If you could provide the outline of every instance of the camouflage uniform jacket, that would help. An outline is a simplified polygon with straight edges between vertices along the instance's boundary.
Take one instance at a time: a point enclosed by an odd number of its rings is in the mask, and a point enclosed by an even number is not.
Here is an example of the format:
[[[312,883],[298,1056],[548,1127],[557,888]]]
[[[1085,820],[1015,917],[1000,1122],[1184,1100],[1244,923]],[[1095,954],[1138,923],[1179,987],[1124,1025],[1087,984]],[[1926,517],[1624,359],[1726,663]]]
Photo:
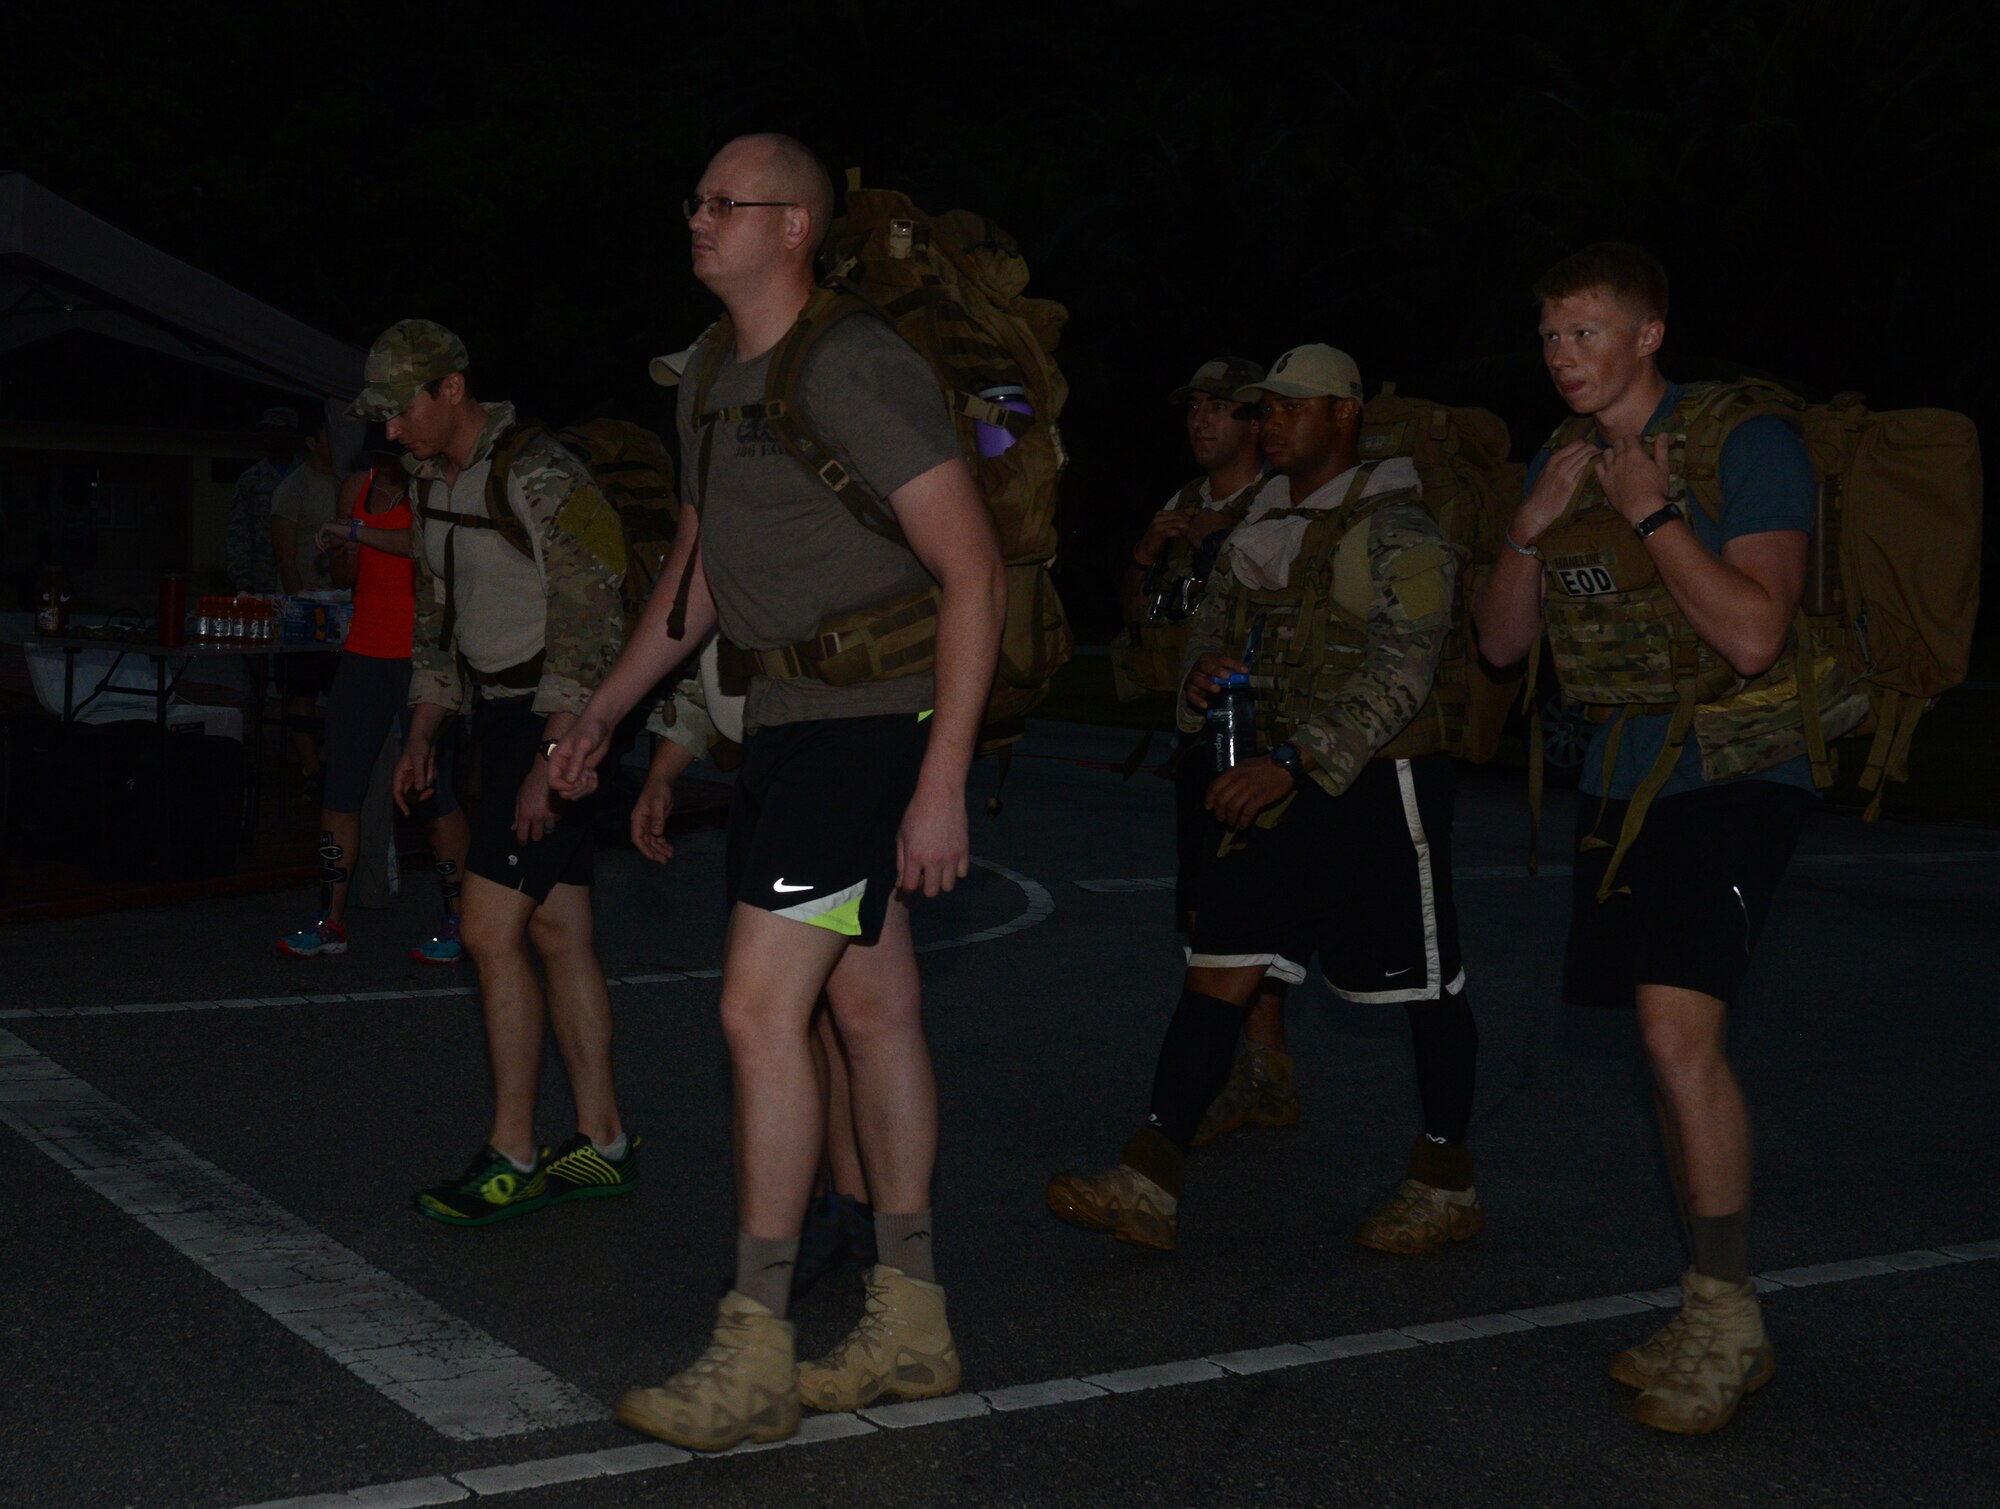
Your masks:
[[[1404,499],[1399,492],[1385,499],[1357,528],[1366,531],[1367,605],[1360,661],[1344,676],[1331,677],[1332,691],[1322,701],[1312,694],[1328,667],[1300,664],[1270,693],[1276,704],[1293,703],[1303,712],[1289,738],[1314,759],[1312,777],[1330,796],[1344,794],[1367,762],[1411,722],[1431,693],[1449,628],[1459,559],[1417,494]],[[1237,579],[1236,548],[1243,532],[1260,522],[1255,519],[1240,528],[1222,555],[1191,632],[1186,669],[1203,653],[1241,655],[1243,644],[1234,627],[1249,618],[1248,590]],[[1330,585],[1332,561],[1304,553],[1291,562],[1287,586],[1317,579]],[[1179,726],[1188,733],[1200,730],[1203,715],[1181,700]],[[1326,523],[1308,530],[1307,548],[1337,525],[1329,510]]]
[[[542,601],[519,603],[522,612],[539,614],[543,660],[532,703],[536,713],[582,712],[592,692],[616,662],[623,644],[622,549],[615,569],[585,542],[618,523],[584,465],[552,439],[537,435],[516,451],[506,482],[506,497],[536,546]],[[466,660],[478,664],[477,647],[442,645],[446,585],[432,565],[430,548],[453,529],[440,514],[486,511],[487,460],[515,417],[511,403],[485,404],[488,419],[463,470],[449,488],[443,479],[443,457],[407,463],[432,515],[427,525],[420,511],[412,526],[416,608],[410,702],[435,704],[456,712],[465,707]],[[462,557],[454,568],[454,598],[463,604],[480,586]]]
[[[281,590],[271,538],[271,502],[277,486],[296,466],[279,467],[265,457],[243,472],[237,482],[228,518],[225,562],[233,590],[239,593],[276,593]]]

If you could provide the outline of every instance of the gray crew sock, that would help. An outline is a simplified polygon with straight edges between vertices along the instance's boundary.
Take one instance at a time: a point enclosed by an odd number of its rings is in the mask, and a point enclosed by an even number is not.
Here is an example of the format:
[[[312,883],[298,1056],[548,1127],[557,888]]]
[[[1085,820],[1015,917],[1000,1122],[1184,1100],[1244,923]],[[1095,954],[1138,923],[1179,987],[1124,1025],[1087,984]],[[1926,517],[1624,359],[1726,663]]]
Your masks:
[[[800,1238],[766,1239],[739,1232],[735,1290],[766,1307],[775,1317],[782,1318],[786,1316]]]
[[[933,1254],[931,1210],[898,1215],[876,1210],[874,1217],[878,1262],[900,1269],[910,1278],[926,1282],[935,1282]]]
[[[624,1157],[630,1148],[629,1135],[621,1132],[620,1136],[612,1143],[601,1144],[592,1139],[592,1146],[600,1155],[610,1161],[615,1162]]]
[[[1713,1279],[1732,1284],[1742,1284],[1748,1279],[1748,1216],[1746,1208],[1722,1217],[1706,1217],[1690,1212],[1688,1217],[1691,1233],[1695,1271]]]

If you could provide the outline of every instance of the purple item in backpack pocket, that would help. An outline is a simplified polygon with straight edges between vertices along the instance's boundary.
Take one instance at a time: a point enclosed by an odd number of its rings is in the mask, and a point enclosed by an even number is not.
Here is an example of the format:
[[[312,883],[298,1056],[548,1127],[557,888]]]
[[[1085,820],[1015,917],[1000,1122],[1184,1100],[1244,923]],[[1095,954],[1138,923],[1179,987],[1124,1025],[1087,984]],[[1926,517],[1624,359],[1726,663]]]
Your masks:
[[[981,421],[975,421],[978,451],[982,457],[992,458],[1002,455],[1016,443],[1016,437],[1004,428]],[[1025,393],[1025,389],[1019,386],[1001,386],[982,390],[977,396],[1004,409],[1032,417],[1035,412]]]

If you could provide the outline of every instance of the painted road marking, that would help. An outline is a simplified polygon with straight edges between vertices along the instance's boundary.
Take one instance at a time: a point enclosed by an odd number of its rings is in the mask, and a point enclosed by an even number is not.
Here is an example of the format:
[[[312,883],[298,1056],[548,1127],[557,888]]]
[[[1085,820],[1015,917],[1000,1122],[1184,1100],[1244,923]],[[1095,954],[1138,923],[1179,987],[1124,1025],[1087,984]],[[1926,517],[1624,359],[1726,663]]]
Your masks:
[[[1651,1313],[1679,1307],[1679,1288],[1609,1295],[1298,1343],[1289,1343],[1077,1378],[1064,1378],[905,1404],[872,1407],[853,1415],[807,1414],[798,1434],[784,1442],[737,1447],[714,1458],[806,1446],[888,1430],[906,1430],[1028,1409],[1074,1405],[1121,1394],[1192,1386],[1291,1367],[1304,1367],[1432,1346],[1465,1344],[1492,1336],[1584,1324],[1610,1317]],[[246,1509],[403,1509],[497,1496],[552,1484],[646,1472],[686,1464],[694,1455],[662,1444],[571,1455],[261,1503]],[[2000,1258],[2000,1238],[1995,1240],[1800,1267],[1757,1276],[1760,1292],[1777,1293],[1790,1288],[1861,1280]]]
[[[2000,858],[2000,850],[1879,853],[1833,853],[1798,855],[1790,862],[1794,868],[1813,868],[1861,865],[1989,862]],[[1175,890],[1176,876],[1087,879],[1072,882],[1078,889],[1095,894],[1117,894]],[[1499,865],[1454,867],[1454,880],[1530,879],[1525,863]],[[1574,867],[1565,863],[1542,863],[1536,874],[1545,877],[1562,877],[1571,875]]]
[[[136,1116],[12,1034],[0,1029],[0,1118],[59,1165],[232,1289],[396,1404],[452,1440],[479,1440],[604,1419],[609,1411],[585,1393],[434,1304]]]
[[[62,1006],[0,1009],[0,1021],[9,1020],[178,1013],[214,1010],[376,1002],[478,995],[479,986],[470,984],[451,987],[300,995],[295,994],[123,1005]],[[1000,876],[1021,891],[1026,904],[1021,912],[1005,923],[959,936],[918,944],[916,952],[923,954],[989,942],[1018,933],[1048,920],[1055,908],[1050,890],[1032,878],[993,862],[974,857],[971,864]],[[658,985],[721,978],[720,967],[643,973],[607,978],[611,987]]]

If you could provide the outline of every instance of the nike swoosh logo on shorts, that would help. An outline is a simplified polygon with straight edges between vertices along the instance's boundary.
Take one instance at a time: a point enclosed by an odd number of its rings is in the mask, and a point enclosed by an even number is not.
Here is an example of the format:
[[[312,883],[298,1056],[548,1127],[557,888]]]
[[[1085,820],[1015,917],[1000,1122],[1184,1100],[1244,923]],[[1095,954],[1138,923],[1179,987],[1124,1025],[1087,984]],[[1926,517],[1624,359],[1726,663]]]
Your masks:
[[[1410,972],[1415,966],[1408,966],[1403,968],[1384,972],[1384,978],[1393,978]]]
[[[781,876],[773,885],[774,892],[787,893],[805,891],[813,889],[811,884],[788,885]]]

